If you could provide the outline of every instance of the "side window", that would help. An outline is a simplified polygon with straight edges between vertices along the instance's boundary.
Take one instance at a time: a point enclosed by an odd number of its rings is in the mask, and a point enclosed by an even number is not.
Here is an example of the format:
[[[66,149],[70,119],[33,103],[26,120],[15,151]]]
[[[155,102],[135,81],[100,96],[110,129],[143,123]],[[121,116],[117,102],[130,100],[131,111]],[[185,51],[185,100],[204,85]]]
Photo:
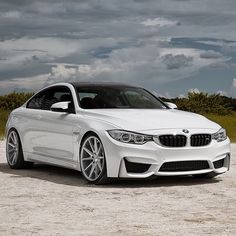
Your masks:
[[[57,87],[52,87],[45,90],[36,95],[28,102],[27,107],[28,108],[33,109],[50,110],[51,107],[54,103],[66,101],[70,101],[70,108],[74,108],[74,105],[72,95],[69,88],[68,88],[64,86],[55,86]]]
[[[43,91],[37,94],[28,102],[26,107],[32,109],[42,109],[42,105],[44,100],[46,96],[46,91]]]
[[[68,90],[70,89],[66,87],[61,87],[59,90],[55,90],[54,97],[56,100],[57,98],[57,102],[63,102],[67,101],[70,102],[69,107],[73,112],[74,110],[74,104],[72,95],[70,90]]]

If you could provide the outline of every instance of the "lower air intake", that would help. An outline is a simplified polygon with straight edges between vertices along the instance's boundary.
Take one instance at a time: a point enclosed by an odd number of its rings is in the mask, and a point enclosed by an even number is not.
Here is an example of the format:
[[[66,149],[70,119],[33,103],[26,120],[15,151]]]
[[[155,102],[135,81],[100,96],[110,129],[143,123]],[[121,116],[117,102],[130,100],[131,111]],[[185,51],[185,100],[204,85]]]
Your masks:
[[[149,164],[140,163],[132,162],[127,161],[129,160],[124,159],[127,172],[130,173],[143,173],[147,171],[149,169],[151,165]]]
[[[162,165],[159,171],[164,172],[173,172],[190,171],[201,170],[208,169],[210,168],[208,162],[206,161],[179,161],[175,162],[167,162]]]
[[[220,160],[213,162],[214,168],[216,169],[220,168],[224,166],[224,159],[220,159]]]

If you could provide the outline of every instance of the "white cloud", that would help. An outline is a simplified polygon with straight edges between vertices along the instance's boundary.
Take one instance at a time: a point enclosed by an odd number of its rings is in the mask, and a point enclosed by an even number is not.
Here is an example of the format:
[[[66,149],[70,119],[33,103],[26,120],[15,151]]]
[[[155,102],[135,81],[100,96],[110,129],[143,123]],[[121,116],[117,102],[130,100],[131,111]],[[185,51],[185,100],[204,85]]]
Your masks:
[[[72,53],[76,50],[80,48],[80,44],[74,40],[69,39],[57,38],[47,37],[35,38],[23,37],[23,38],[7,40],[3,41],[0,42],[0,49],[5,52],[14,52],[16,55],[18,51],[18,53],[21,54],[26,54],[31,52],[50,55],[54,57],[63,57],[68,55]]]
[[[231,88],[229,92],[230,92],[230,95],[236,97],[236,78],[233,78]]]
[[[169,26],[174,26],[179,24],[179,22],[166,19],[166,18],[159,17],[157,18],[152,19],[148,19],[146,20],[141,22],[142,25],[147,26],[153,26],[151,27],[156,26],[160,27]]]
[[[29,77],[17,78],[10,80],[0,81],[0,93],[6,94],[7,93],[14,91],[26,91],[24,90],[34,91],[39,89],[42,88],[49,75],[50,74],[43,74],[41,75],[33,76]]]
[[[57,66],[53,67],[52,66],[51,72],[49,77],[49,81],[50,79],[55,80],[60,80],[58,81],[72,79],[77,75],[78,71],[78,66],[77,68],[75,67],[71,67],[69,68],[65,66],[62,64],[58,64]]]
[[[53,38],[31,38],[25,37],[18,39],[14,40],[10,40],[0,41],[0,53],[2,57],[6,59],[0,63],[0,71],[12,71],[19,68],[29,68],[31,65],[31,63],[35,63],[36,61],[41,62],[51,62],[59,58],[65,57],[70,55],[79,50],[80,46],[78,43],[72,40]]]
[[[101,65],[99,60],[90,65],[86,64],[75,65],[63,64],[55,64],[52,68],[47,80],[45,83],[46,85],[51,84],[58,82],[66,81],[87,80],[95,79],[100,76],[102,76],[102,74],[111,73],[112,69],[112,68],[107,66]]]
[[[219,90],[215,93],[221,96],[228,96],[227,92],[222,90]]]
[[[165,98],[169,99],[173,98],[173,95],[172,97],[168,91],[164,93],[160,93],[155,91],[151,92],[157,97]]]
[[[0,52],[1,58],[5,58],[1,61],[0,66],[0,70],[12,70],[12,69],[27,65],[32,61],[38,60],[41,62],[49,63],[59,59],[71,56],[77,54],[78,57],[91,52],[98,47],[114,47],[120,41],[124,39],[103,38],[97,39],[98,38],[88,39],[82,39],[78,41],[77,39],[71,39],[48,37],[33,38],[27,37],[23,37],[23,38],[0,41]]]
[[[234,78],[232,83],[233,87],[236,87],[236,78]]]
[[[200,53],[200,57],[202,58],[211,59],[216,59],[222,57],[222,54],[218,52],[211,50],[210,50]]]
[[[71,81],[78,80],[78,79],[90,77],[91,69],[89,65],[75,65],[61,64],[57,64],[53,66],[49,75],[47,81],[45,81],[45,84],[50,84],[58,82],[67,81]]]
[[[22,15],[21,12],[17,11],[6,11],[8,12],[4,12],[0,14],[0,15],[2,18],[11,19],[19,19],[21,16]]]
[[[180,94],[176,97],[181,98],[186,98],[186,95],[184,94]]]
[[[34,74],[47,73],[50,69],[51,64],[55,64],[47,78],[48,84],[56,81],[73,79],[106,80],[121,81],[129,83],[137,83],[148,87],[157,86],[161,83],[190,78],[197,73],[196,77],[205,76],[209,87],[210,75],[200,69],[208,66],[224,69],[233,68],[233,64],[229,65],[229,59],[225,55],[234,57],[232,52],[236,51],[236,43],[232,41],[236,39],[235,22],[235,1],[230,1],[226,4],[221,0],[208,0],[203,4],[198,1],[184,1],[162,0],[157,4],[156,0],[144,1],[130,1],[125,4],[120,1],[107,0],[91,1],[43,1],[23,1],[21,5],[16,1],[0,1],[0,19],[2,23],[0,27],[1,34],[0,45],[0,80],[22,77]],[[197,39],[205,45],[195,43]],[[179,89],[178,93],[185,93]],[[201,46],[202,50],[195,49]],[[32,78],[32,87],[35,82]],[[211,51],[213,49],[222,52]],[[181,82],[177,86],[182,87]],[[208,86],[206,90],[211,90]]]
[[[200,92],[198,88],[192,88],[187,91],[190,93],[192,93],[199,94]]]
[[[144,45],[137,47],[132,47],[113,50],[106,58],[100,58],[94,59],[88,64],[71,65],[62,63],[55,63],[48,79],[47,83],[52,83],[60,81],[80,79],[83,80],[90,79],[88,80],[119,81],[134,84],[144,84],[147,82],[151,83],[155,82],[155,84],[183,79],[191,75],[200,69],[210,65],[212,63],[223,61],[226,58],[210,59],[201,58],[200,54],[204,52],[203,50],[180,48],[161,48],[157,43],[154,45]]]
[[[217,58],[202,58],[201,55],[206,51],[190,48],[179,48],[163,47],[163,37],[147,44],[143,42],[140,45],[114,49],[109,52],[104,58],[94,58],[86,63],[71,64],[69,63],[60,63],[52,62],[58,59],[70,56],[76,53],[79,55],[89,51],[92,52],[94,47],[107,45],[111,47],[117,44],[118,40],[109,39],[96,41],[95,39],[91,40],[81,40],[78,44],[78,41],[73,39],[45,38],[29,38],[25,37],[17,40],[7,40],[0,43],[0,50],[2,57],[7,59],[1,61],[0,68],[3,70],[7,68],[11,69],[28,66],[31,62],[39,63],[43,62],[47,65],[52,66],[51,71],[40,83],[43,81],[42,85],[45,85],[63,81],[81,80],[118,81],[133,84],[156,84],[179,80],[189,77],[200,69],[218,62],[223,62],[228,59],[223,57]],[[22,84],[26,83],[22,77],[8,84],[11,88],[18,83],[22,78]],[[30,76],[32,88],[34,88],[35,79]],[[27,77],[27,87],[31,83]]]

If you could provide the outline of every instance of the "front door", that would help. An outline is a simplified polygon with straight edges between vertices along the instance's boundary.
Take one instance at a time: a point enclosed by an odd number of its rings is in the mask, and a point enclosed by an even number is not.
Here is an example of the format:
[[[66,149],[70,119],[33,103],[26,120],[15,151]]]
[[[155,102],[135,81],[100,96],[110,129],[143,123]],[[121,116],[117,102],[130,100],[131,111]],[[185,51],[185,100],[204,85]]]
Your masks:
[[[73,161],[74,154],[73,147],[73,123],[75,119],[75,114],[73,110],[74,105],[70,89],[65,86],[56,86],[45,90],[41,92],[30,100],[27,105],[27,109],[29,109],[27,113],[27,121],[28,119],[25,135],[25,139],[27,143],[28,152],[32,153],[34,157],[35,156],[42,156],[42,161],[53,159],[60,161]],[[50,110],[52,104],[63,101],[71,101],[71,113],[59,112],[55,112]]]

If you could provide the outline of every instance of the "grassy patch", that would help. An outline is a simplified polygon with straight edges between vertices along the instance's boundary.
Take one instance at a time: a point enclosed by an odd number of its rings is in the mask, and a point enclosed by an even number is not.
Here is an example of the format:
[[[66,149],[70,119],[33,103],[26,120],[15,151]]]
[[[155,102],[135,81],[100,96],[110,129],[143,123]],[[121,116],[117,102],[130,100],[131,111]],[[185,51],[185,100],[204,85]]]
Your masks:
[[[227,130],[227,134],[230,138],[232,143],[233,142],[236,142],[236,112],[233,112],[232,114],[224,116],[212,114],[210,114],[204,115],[208,118],[213,121],[214,121],[219,124],[224,128]]]
[[[5,132],[5,127],[8,117],[8,116],[10,112],[8,111],[6,111],[0,110],[0,140],[4,138]]]

